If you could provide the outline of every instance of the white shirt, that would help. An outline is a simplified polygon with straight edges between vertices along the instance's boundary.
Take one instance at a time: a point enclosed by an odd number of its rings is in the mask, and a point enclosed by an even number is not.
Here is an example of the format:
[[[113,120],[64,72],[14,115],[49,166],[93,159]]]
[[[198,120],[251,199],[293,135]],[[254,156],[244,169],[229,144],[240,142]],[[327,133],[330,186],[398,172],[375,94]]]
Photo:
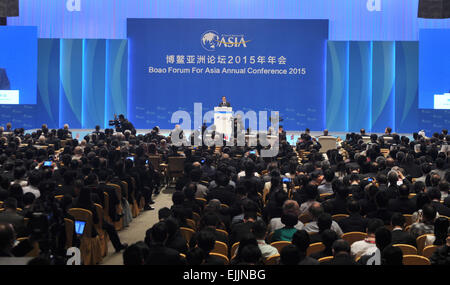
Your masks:
[[[373,254],[376,250],[377,248],[375,243],[371,243],[366,241],[367,240],[363,240],[355,242],[351,245],[351,255],[355,257],[355,259],[359,257],[364,255],[368,255]]]
[[[260,249],[261,253],[263,258],[267,258],[274,255],[278,254],[278,250],[274,247],[268,244],[263,240],[257,240],[259,249]]]
[[[40,197],[40,190],[38,188],[31,185],[27,186],[26,186],[22,188],[23,190],[23,194],[30,193],[34,194],[34,195],[36,199]]]

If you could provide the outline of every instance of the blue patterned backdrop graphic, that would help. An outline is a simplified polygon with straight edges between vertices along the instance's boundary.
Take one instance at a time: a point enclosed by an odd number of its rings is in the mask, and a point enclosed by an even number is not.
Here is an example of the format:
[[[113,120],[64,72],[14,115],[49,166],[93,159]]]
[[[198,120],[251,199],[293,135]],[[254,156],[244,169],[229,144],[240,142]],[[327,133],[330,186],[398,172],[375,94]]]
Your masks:
[[[418,42],[365,42],[329,41],[327,45],[326,127],[331,131],[358,131],[363,127],[368,131],[381,132],[387,126],[393,127],[395,131],[409,133],[422,129],[429,133],[449,127],[450,110],[418,110]],[[106,128],[114,114],[127,114],[128,64],[128,42],[124,40],[90,40],[40,39],[38,43],[38,72],[37,105],[0,105],[0,124],[13,123],[14,127],[21,127],[28,129],[40,127],[44,122],[51,128],[57,128],[67,123],[73,128],[93,128],[96,124]],[[135,110],[135,115],[146,119],[147,129],[159,124],[162,120],[169,120],[171,115],[160,106],[156,106],[157,112],[150,111],[147,106],[129,106]],[[308,114],[298,113],[295,104],[291,108],[281,111],[281,116],[296,120],[296,130],[302,130],[308,126]]]

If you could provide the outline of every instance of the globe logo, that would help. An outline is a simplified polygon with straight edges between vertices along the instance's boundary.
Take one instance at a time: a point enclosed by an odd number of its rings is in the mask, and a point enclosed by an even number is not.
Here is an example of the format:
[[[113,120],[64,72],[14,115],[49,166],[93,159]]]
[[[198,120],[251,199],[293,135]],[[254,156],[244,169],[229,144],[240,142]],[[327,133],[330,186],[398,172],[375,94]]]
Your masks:
[[[201,38],[201,43],[203,48],[208,51],[215,51],[216,48],[219,41],[219,36],[217,32],[211,30],[204,33]]]

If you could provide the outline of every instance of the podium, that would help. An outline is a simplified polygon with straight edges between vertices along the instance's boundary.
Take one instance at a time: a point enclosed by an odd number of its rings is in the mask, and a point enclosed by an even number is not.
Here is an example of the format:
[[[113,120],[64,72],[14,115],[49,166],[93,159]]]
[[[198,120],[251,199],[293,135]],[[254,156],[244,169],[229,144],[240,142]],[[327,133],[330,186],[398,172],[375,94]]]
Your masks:
[[[226,140],[229,140],[232,133],[233,114],[232,109],[231,107],[215,107],[214,110],[214,124],[216,128],[216,132],[224,134]]]

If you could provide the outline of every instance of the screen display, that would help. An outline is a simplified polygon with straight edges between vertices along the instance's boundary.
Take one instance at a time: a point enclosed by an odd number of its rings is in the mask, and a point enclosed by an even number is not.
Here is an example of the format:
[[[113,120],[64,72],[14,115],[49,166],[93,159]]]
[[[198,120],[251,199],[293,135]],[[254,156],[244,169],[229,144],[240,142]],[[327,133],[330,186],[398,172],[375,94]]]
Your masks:
[[[25,104],[36,104],[37,98],[37,27],[32,27],[0,26],[0,104],[8,104],[12,105]]]
[[[44,164],[45,167],[49,167],[52,166],[52,161],[45,161]]]
[[[81,235],[83,234],[85,228],[86,222],[84,221],[77,221],[76,219],[75,224],[75,228],[76,234]]]
[[[450,29],[425,29],[420,31],[419,50],[419,109],[450,109]]]

